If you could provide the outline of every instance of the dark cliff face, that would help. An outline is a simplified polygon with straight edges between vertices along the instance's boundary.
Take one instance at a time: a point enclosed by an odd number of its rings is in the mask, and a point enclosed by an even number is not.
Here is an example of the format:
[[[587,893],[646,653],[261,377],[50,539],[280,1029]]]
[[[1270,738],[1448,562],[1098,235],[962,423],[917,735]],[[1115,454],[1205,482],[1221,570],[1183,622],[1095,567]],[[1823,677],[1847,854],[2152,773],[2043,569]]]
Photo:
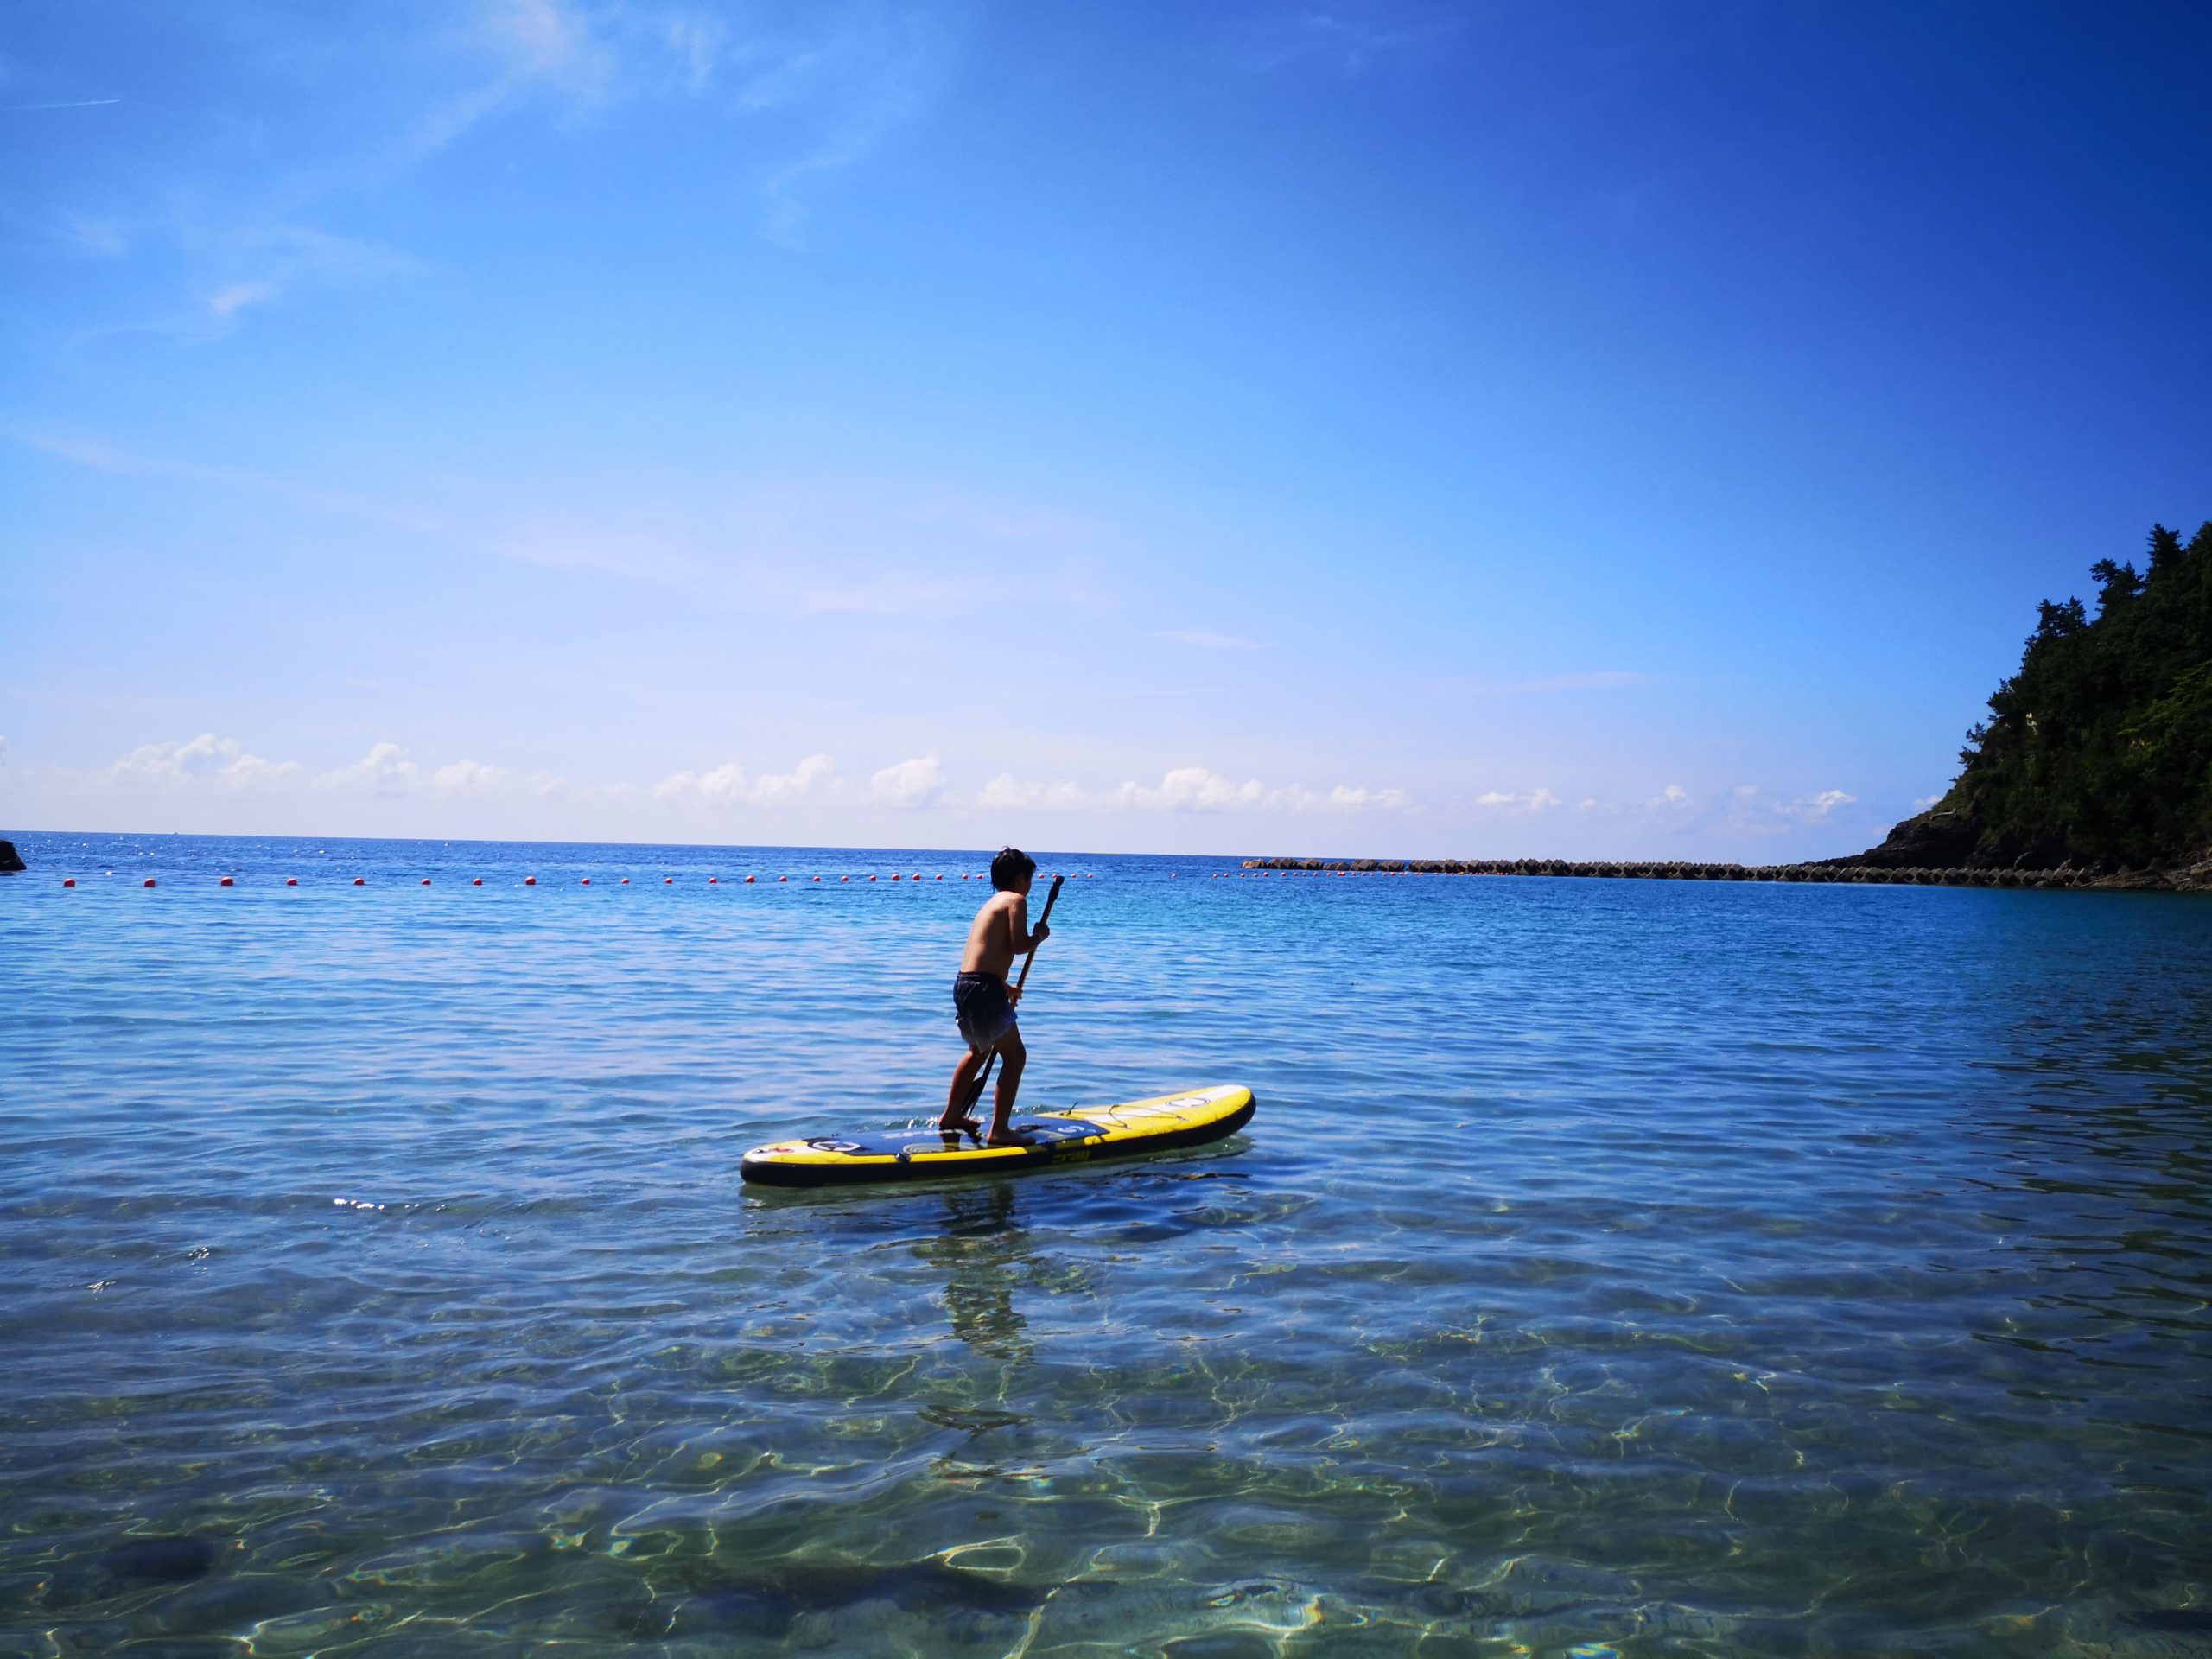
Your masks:
[[[2100,593],[2094,620],[2079,599],[2043,603],[2019,667],[1989,698],[1990,717],[1969,732],[1958,779],[1935,809],[1897,824],[1882,845],[1844,861],[1872,868],[2094,868],[2103,871],[2190,868],[2212,857],[2212,523],[2185,543],[2162,525],[2152,530],[2146,569],[2104,559],[2091,569]]]
[[[1966,813],[1940,807],[1897,824],[1880,845],[1859,855],[1826,862],[1878,868],[1973,868],[1982,836],[1982,828]]]

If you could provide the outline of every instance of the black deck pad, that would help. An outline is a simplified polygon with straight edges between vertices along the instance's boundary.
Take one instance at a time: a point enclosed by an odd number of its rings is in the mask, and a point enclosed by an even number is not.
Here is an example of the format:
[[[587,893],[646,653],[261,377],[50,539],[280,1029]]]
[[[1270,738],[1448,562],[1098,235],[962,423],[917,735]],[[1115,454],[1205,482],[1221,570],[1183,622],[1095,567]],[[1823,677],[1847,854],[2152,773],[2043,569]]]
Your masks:
[[[820,1150],[858,1156],[907,1157],[914,1154],[976,1148],[985,1143],[975,1135],[929,1128],[862,1135],[810,1138],[806,1144]],[[1063,1118],[1014,1116],[1009,1123],[1012,1133],[1033,1145],[1071,1143],[1101,1137],[1107,1132],[1104,1125]]]

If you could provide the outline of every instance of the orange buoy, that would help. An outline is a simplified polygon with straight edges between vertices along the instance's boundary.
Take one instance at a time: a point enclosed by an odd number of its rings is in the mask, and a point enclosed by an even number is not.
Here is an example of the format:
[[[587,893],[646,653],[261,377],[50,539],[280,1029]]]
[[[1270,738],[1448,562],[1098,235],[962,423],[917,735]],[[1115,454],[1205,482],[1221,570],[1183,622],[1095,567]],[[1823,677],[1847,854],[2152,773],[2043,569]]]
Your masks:
[[[787,882],[788,879],[787,875],[779,875],[778,879],[779,882]]]
[[[480,887],[483,884],[482,878],[474,878],[471,885]]]
[[[744,880],[746,884],[753,884],[755,880],[755,877],[749,874]]]
[[[296,877],[289,877],[285,882],[288,887],[296,887],[298,883]]]
[[[878,878],[874,874],[870,874],[868,879],[871,882],[876,881]],[[894,880],[898,879],[894,876]]]
[[[365,878],[357,877],[353,879],[353,885],[359,887],[362,887],[365,886]]]
[[[708,879],[709,885],[718,885],[718,877],[710,875]]]
[[[431,878],[423,878],[419,885],[429,886],[432,885]]]
[[[157,885],[155,878],[146,878],[143,881],[143,886],[147,888],[153,888]]]
[[[591,885],[591,879],[588,877],[581,878],[581,885]]]
[[[903,878],[899,874],[895,873],[891,879],[895,882],[899,881]]]
[[[537,884],[537,880],[533,874],[532,876],[526,876],[524,885],[528,886],[533,886]]]
[[[818,874],[812,878],[813,882],[819,884],[822,879]]]
[[[74,878],[65,878],[62,885],[67,888],[73,888],[76,885]]]
[[[941,873],[935,878],[938,880],[941,881],[944,879]]]
[[[841,882],[849,882],[850,879],[849,875],[840,876]]]
[[[664,878],[664,885],[672,885],[673,880],[672,875],[671,877]]]
[[[630,885],[630,878],[626,877],[620,879],[620,884],[624,885]]]
[[[234,886],[233,877],[226,876],[219,878],[219,886],[225,887],[230,887]]]

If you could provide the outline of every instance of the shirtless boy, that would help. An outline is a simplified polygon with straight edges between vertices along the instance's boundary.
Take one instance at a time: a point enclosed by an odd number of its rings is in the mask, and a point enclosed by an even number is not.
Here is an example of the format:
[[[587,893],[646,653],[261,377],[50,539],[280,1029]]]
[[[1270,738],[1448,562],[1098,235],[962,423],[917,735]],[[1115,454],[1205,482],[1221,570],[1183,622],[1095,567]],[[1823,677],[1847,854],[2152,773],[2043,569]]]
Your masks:
[[[1008,982],[1014,957],[1031,952],[1050,935],[1048,924],[1029,930],[1027,901],[1036,868],[1033,858],[1009,847],[993,858],[990,873],[995,891],[972,922],[953,992],[957,1021],[970,1050],[954,1073],[947,1109],[938,1126],[943,1130],[976,1135],[982,1127],[965,1109],[980,1071],[995,1051],[1001,1058],[993,1120],[985,1144],[994,1146],[1023,1144],[1009,1129],[1010,1116],[1026,1062],[1026,1051],[1016,1026],[1014,1003],[1021,993]]]

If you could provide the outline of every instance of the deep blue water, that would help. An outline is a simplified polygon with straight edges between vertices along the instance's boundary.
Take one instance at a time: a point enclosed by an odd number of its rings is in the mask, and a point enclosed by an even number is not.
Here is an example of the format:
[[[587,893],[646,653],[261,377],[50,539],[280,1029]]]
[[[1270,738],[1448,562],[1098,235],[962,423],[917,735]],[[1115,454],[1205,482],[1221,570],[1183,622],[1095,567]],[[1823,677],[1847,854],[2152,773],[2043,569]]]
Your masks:
[[[0,880],[0,1652],[809,1652],[1094,1655],[2212,1653],[2212,902],[2158,895],[1480,878],[1216,878],[1227,861],[1045,855],[1072,876],[1024,1006],[1031,1107],[1112,1101],[1209,1081],[1248,1083],[1260,1111],[1236,1140],[1166,1159],[893,1192],[755,1195],[737,1180],[746,1147],[804,1131],[912,1123],[938,1109],[957,1050],[948,995],[981,855],[22,836],[29,873]]]

